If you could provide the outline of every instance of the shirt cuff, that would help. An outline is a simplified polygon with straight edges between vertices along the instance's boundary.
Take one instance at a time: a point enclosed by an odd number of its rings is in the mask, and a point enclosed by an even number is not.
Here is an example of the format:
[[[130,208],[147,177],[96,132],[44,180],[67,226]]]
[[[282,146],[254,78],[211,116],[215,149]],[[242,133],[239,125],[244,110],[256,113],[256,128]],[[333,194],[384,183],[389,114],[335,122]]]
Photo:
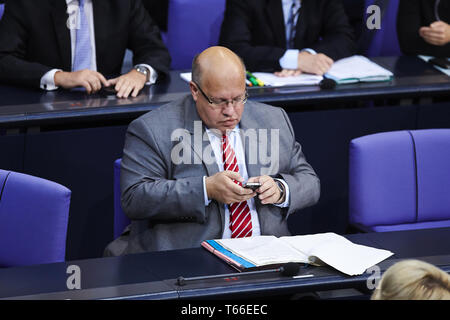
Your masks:
[[[284,180],[275,178],[274,180],[276,180],[280,182],[284,185],[285,191],[285,200],[283,203],[277,204],[273,204],[278,207],[283,208],[289,207],[290,200],[289,202],[290,196],[289,187],[287,183]]]
[[[139,64],[134,67],[136,67],[140,66],[145,67],[150,71],[150,75],[149,80],[144,84],[146,85],[150,85],[154,84],[157,80],[158,76],[157,72],[149,65],[145,64]]]
[[[280,66],[284,69],[294,69],[292,70],[298,69],[298,58],[299,50],[295,49],[288,49],[285,53],[279,60]]]
[[[304,48],[306,49],[302,49],[301,52],[305,51],[313,55],[316,55],[317,53],[316,51],[310,48]]]
[[[50,91],[58,89],[59,88],[55,85],[54,78],[55,73],[63,70],[57,69],[53,69],[49,71],[42,76],[40,82],[40,88],[44,90]]]
[[[206,176],[203,176],[203,184],[204,198],[205,206],[208,206],[210,204],[211,200],[208,199],[206,187]]]

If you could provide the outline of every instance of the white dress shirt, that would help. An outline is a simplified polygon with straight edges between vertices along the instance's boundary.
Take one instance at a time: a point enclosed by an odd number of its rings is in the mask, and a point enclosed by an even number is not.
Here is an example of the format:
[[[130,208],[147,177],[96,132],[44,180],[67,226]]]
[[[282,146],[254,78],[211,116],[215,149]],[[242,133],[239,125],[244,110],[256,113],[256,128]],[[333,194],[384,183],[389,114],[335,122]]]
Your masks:
[[[290,49],[286,50],[285,54],[281,57],[279,61],[280,65],[283,69],[298,69],[298,55],[300,51],[306,51],[312,54],[316,54],[315,50],[308,48],[300,50],[296,49]],[[300,10],[301,6],[301,0],[282,0],[282,3],[284,18],[285,27],[288,22],[290,10],[293,2],[296,10]],[[294,26],[296,26],[299,15],[300,14],[296,14],[294,21]],[[290,41],[289,40],[286,36],[286,41]]]
[[[92,52],[91,61],[92,70],[97,71],[95,38],[94,21],[93,9],[92,0],[85,0],[84,11],[86,16],[89,21],[90,34],[91,52]],[[57,71],[63,71],[59,69],[53,69],[48,72],[41,78],[40,85],[41,89],[48,90],[54,90],[58,89],[54,82],[54,76]],[[69,20],[66,27],[70,27],[71,49],[71,64],[73,67],[74,60],[76,40],[76,26],[71,27],[71,23]],[[67,8],[67,12],[69,15],[73,15],[75,11],[78,12],[79,4],[78,0],[66,0]],[[143,66],[150,70],[150,76],[149,81],[145,84],[148,85],[155,83],[157,79],[157,72],[150,66],[146,64],[140,64],[138,65]],[[78,22],[78,19],[75,21]]]
[[[239,168],[239,173],[246,182],[249,178],[245,162],[245,154],[240,133],[239,124],[229,134],[229,142],[234,150]],[[206,129],[212,149],[213,149],[217,165],[218,165],[219,171],[223,171],[224,169],[222,150],[222,137],[216,133],[208,129]],[[247,201],[250,210],[252,223],[252,236],[256,236],[261,235],[259,221],[254,198]],[[231,238],[231,229],[229,228],[230,220],[230,213],[228,205],[224,204],[225,214],[225,224],[222,238]],[[279,204],[273,204],[279,207],[289,207],[289,189],[287,184],[284,180],[276,179],[283,183],[286,191],[285,203]],[[205,176],[203,179],[205,206],[208,206],[211,201],[208,198],[206,189]]]

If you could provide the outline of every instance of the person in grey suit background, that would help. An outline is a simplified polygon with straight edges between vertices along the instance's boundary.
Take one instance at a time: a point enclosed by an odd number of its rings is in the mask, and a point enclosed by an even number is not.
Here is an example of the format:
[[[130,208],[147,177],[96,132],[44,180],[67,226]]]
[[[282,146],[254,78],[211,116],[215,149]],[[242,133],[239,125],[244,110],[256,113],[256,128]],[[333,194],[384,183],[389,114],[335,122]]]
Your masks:
[[[300,144],[296,140],[289,118],[283,109],[247,100],[245,80],[245,67],[241,59],[231,51],[223,47],[210,47],[194,58],[190,86],[191,94],[148,113],[133,121],[129,126],[126,134],[121,173],[122,209],[132,221],[121,236],[109,244],[105,250],[105,257],[142,252],[198,247],[202,241],[210,239],[264,235],[286,236],[290,234],[287,225],[287,218],[296,211],[316,203],[320,195],[320,182],[312,167],[307,163]],[[262,185],[255,191],[243,187],[241,182],[258,182]]]

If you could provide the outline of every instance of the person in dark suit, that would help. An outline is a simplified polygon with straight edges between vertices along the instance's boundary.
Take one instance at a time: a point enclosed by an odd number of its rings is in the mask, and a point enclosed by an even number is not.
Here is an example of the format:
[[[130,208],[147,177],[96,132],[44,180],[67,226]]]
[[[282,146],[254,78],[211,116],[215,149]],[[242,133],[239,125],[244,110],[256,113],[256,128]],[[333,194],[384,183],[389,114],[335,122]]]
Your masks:
[[[249,70],[256,71],[276,72],[280,76],[298,74],[302,72],[322,75],[329,69],[334,61],[352,55],[357,51],[352,28],[349,24],[343,5],[340,0],[227,0],[226,9],[221,31],[219,43],[231,49],[243,59]]]
[[[155,21],[161,31],[167,31],[168,18],[169,0],[142,0],[144,6],[147,10],[150,15]]]
[[[88,93],[98,92],[102,87],[114,86],[118,97],[136,96],[145,84],[155,83],[156,79],[168,73],[170,62],[170,56],[160,37],[159,30],[146,11],[140,0],[44,0],[38,1],[12,0],[6,2],[4,15],[0,23],[0,81],[9,84],[38,87],[47,90],[52,90],[60,87],[68,89],[76,87],[84,87]],[[124,55],[127,47],[133,51],[134,68],[124,75],[120,75]]]
[[[446,0],[401,0],[399,6],[397,24],[397,30],[400,47],[403,53],[407,55],[418,55],[420,54],[438,57],[450,57],[450,1]]]

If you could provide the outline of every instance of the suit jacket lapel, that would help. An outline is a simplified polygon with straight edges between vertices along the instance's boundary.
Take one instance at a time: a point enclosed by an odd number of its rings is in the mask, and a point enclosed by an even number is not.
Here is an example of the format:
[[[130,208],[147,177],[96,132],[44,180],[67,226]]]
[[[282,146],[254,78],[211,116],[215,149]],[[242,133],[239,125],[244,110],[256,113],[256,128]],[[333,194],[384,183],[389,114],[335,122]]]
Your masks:
[[[96,54],[97,70],[105,70],[104,64],[105,60],[103,59],[98,59],[98,57],[103,57],[107,55],[103,51],[108,48],[103,42],[105,39],[100,36],[108,34],[107,25],[104,20],[110,17],[114,17],[114,15],[109,13],[110,6],[108,6],[108,1],[100,1],[92,0],[93,9],[94,23],[94,27]],[[108,77],[114,76],[116,75],[111,75],[107,75],[104,76]],[[109,40],[114,41],[114,38]]]
[[[247,168],[247,172],[249,177],[261,176],[261,164],[258,158],[258,153],[260,146],[260,134],[258,124],[256,120],[251,115],[251,102],[247,102],[240,123],[240,134],[245,153],[245,160]]]
[[[194,100],[190,97],[185,100],[185,127],[191,135],[191,143],[190,143],[192,150],[197,158],[198,159],[194,159],[194,164],[199,162],[200,158],[205,167],[209,176],[216,174],[219,170],[218,166],[214,158],[211,159],[215,161],[211,161],[208,157],[204,157],[204,151],[207,150],[207,151],[212,150],[210,142],[207,133],[206,135],[205,127],[197,112]]]
[[[189,132],[191,136],[191,147],[194,153],[202,162],[206,169],[208,176],[211,176],[219,172],[219,168],[215,160],[214,154],[207,134],[203,123],[199,116],[195,105],[195,101],[190,96],[185,99],[185,127]],[[225,215],[224,205],[221,203],[217,203],[223,227],[224,227]],[[204,156],[204,150],[210,151],[212,156]],[[201,150],[196,146],[200,145],[199,140],[201,139],[202,150]]]
[[[71,47],[70,30],[68,27],[68,22],[69,16],[67,12],[67,5],[65,1],[59,0],[51,0],[52,7],[51,14],[53,19],[54,27],[57,38],[60,54],[62,64],[65,71],[71,71]]]
[[[308,17],[308,12],[312,12],[309,10],[310,4],[311,3],[307,0],[302,0],[296,27],[296,33],[294,41],[295,45],[295,48],[304,48],[304,36],[307,29],[308,21],[309,15]]]
[[[281,0],[268,0],[265,9],[266,13],[266,17],[270,24],[272,28],[274,35],[274,39],[279,47],[286,48],[286,34],[284,21],[284,17]]]

